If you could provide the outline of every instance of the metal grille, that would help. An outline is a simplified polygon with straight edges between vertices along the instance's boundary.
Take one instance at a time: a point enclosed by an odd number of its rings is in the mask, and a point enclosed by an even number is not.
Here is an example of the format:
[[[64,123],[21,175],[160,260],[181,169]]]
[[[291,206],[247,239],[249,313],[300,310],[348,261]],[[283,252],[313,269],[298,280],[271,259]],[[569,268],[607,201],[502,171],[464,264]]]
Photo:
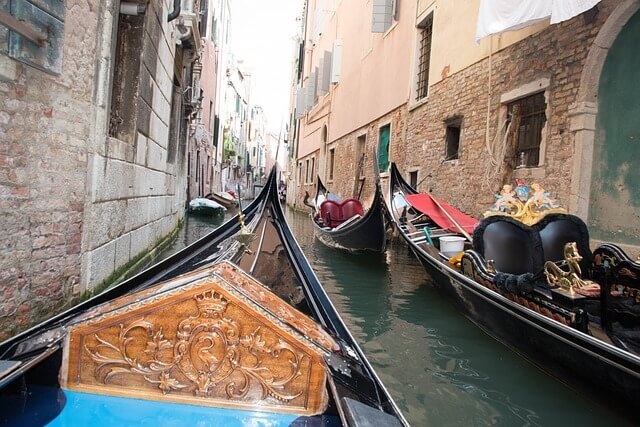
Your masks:
[[[420,40],[420,51],[418,72],[417,79],[417,87],[416,100],[419,100],[427,96],[428,91],[430,60],[431,46],[433,22],[433,18],[431,14],[427,19],[421,29]]]
[[[519,167],[527,167],[538,166],[539,162],[539,154],[542,137],[542,131],[546,122],[546,105],[544,93],[540,93],[521,99],[509,105],[509,109],[514,123],[516,155],[516,165]]]

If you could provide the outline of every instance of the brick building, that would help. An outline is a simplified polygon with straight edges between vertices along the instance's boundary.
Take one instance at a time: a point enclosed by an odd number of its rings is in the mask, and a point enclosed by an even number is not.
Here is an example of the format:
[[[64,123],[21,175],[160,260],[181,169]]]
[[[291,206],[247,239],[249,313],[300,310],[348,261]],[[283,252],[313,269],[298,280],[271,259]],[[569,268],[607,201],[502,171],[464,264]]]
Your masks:
[[[638,62],[634,49],[640,41],[640,1],[601,0],[596,7],[557,25],[546,20],[516,31],[488,36],[476,43],[474,37],[480,1],[452,2],[422,0],[415,2],[377,0],[359,5],[338,3],[332,11],[309,0],[301,70],[306,72],[299,87],[315,87],[315,95],[296,105],[299,129],[295,142],[298,146],[296,185],[302,190],[291,198],[297,201],[310,185],[306,164],[311,155],[330,189],[345,196],[355,195],[359,179],[365,178],[364,195],[370,193],[371,153],[376,150],[383,174],[390,160],[397,163],[405,177],[422,191],[430,191],[477,218],[493,201],[502,184],[518,178],[528,182],[538,181],[567,208],[587,221],[595,238],[640,246],[640,189],[634,176],[638,167],[637,140],[640,130],[636,117],[640,108],[638,85],[634,84]],[[342,46],[339,81],[332,81],[324,92],[312,72],[321,69],[319,59],[336,40]],[[364,153],[364,169],[357,164]]]
[[[166,0],[155,2],[83,1],[37,1],[8,0],[0,2],[4,24],[8,13],[16,19],[7,25],[0,25],[0,215],[3,233],[0,239],[0,340],[68,303],[71,298],[108,282],[120,269],[135,262],[175,229],[184,213],[186,194],[186,134],[194,109],[183,108],[183,92],[194,83],[191,65],[198,55],[200,2],[181,2]],[[30,42],[20,34],[25,24],[35,31],[36,39]]]

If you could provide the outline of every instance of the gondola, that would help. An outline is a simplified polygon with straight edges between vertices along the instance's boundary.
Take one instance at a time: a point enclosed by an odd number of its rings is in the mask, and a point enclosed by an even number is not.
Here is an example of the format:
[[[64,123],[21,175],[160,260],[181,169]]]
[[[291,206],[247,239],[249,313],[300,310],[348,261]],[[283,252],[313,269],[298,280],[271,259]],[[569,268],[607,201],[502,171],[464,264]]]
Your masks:
[[[239,214],[188,247],[134,277],[0,344],[0,422],[9,425],[134,425],[139,423],[166,425],[408,425],[327,296],[287,224],[279,200],[273,171],[260,195]]]
[[[615,245],[603,244],[591,253],[587,228],[579,218],[561,211],[539,186],[533,194],[519,194],[523,200],[539,197],[528,204],[529,213],[550,210],[544,215],[524,223],[513,218],[507,205],[517,191],[529,192],[527,186],[505,186],[497,201],[497,209],[490,210],[471,232],[463,214],[435,199],[435,209],[423,203],[427,195],[419,195],[401,176],[396,166],[392,164],[387,202],[394,226],[432,278],[436,286],[476,325],[544,370],[597,401],[609,405],[619,412],[633,416],[640,392],[640,361],[638,341],[640,334],[640,301],[638,297],[640,266]],[[464,242],[458,253],[442,254],[441,239],[453,235]],[[432,219],[437,216],[446,217],[447,221],[439,219],[440,225]],[[517,214],[522,216],[526,209],[519,209]]]
[[[308,193],[305,198],[304,203],[312,209],[311,218],[316,236],[321,242],[330,247],[342,249],[353,252],[367,251],[384,252],[386,245],[386,210],[380,183],[376,181],[374,200],[365,214],[361,202],[354,198],[341,199],[327,190],[318,176],[316,196],[311,204],[308,200]]]

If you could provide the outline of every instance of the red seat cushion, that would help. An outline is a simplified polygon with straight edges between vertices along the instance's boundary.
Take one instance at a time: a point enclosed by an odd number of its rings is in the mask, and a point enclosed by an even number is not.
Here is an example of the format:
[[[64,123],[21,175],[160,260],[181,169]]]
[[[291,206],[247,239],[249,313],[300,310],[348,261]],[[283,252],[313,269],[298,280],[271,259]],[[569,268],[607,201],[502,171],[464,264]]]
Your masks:
[[[323,225],[333,228],[340,224],[342,221],[342,217],[340,205],[339,203],[332,200],[325,200],[320,206],[320,213]]]
[[[329,200],[324,201],[320,206],[320,215],[324,226],[327,226],[333,228],[339,225],[343,222],[356,215],[363,215],[364,213],[362,206],[359,200],[351,198],[340,202]]]
[[[342,217],[344,221],[356,215],[362,216],[364,213],[362,205],[360,201],[354,198],[350,198],[345,200],[341,203],[341,207]]]

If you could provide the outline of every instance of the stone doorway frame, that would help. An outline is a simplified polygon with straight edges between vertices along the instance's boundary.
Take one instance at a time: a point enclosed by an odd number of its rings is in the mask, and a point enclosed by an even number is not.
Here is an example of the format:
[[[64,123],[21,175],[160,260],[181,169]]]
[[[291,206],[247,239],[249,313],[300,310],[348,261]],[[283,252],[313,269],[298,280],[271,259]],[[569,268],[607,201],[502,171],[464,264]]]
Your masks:
[[[624,26],[628,21],[640,8],[640,0],[625,0],[616,7],[607,19],[599,31],[591,46],[582,71],[579,90],[576,101],[569,109],[570,132],[573,134],[574,148],[569,205],[569,211],[583,219],[588,224],[595,135],[598,106],[597,100],[601,73],[609,50]]]

